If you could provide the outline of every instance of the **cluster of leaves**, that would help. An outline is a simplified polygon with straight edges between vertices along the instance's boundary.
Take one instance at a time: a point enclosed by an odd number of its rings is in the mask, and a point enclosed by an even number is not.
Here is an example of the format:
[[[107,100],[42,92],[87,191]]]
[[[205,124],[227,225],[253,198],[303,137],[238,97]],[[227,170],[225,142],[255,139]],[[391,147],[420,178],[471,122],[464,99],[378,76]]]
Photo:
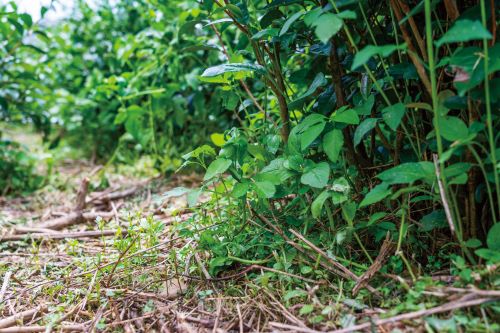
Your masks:
[[[38,46],[45,41],[47,36],[33,20],[30,15],[23,13],[18,13],[14,3],[10,3],[10,7],[0,3],[0,121],[17,122],[30,122],[39,130],[47,134],[50,121],[43,109],[45,103],[40,98],[48,93],[48,90],[40,80],[40,76],[44,74],[44,68],[38,64],[36,58],[45,52]],[[29,192],[38,188],[43,184],[43,178],[35,172],[38,159],[19,143],[2,138],[2,134],[0,130],[0,195],[20,194]]]
[[[25,13],[19,14],[13,1],[2,7],[1,31],[3,40],[1,81],[6,87],[0,94],[3,121],[31,122],[44,132],[45,140],[50,148],[68,144],[97,159],[111,159],[128,163],[141,154],[149,154],[155,158],[157,168],[163,171],[174,171],[181,163],[180,156],[199,144],[206,142],[211,133],[236,125],[231,112],[234,102],[223,89],[205,86],[197,79],[206,65],[220,61],[215,46],[210,46],[212,36],[201,28],[200,10],[187,1],[176,1],[165,4],[142,0],[138,1],[121,1],[111,5],[104,1],[92,7],[84,1],[78,1],[71,16],[57,22],[33,23],[30,16]],[[42,15],[48,10],[43,7]]]
[[[242,216],[239,227],[221,226],[220,234],[240,233],[218,242],[213,230],[202,245],[214,253],[214,268],[233,264],[235,251],[248,258],[266,257],[282,247],[284,241],[273,243],[273,231],[264,242],[262,232],[247,224],[246,216],[269,216],[281,229],[299,229],[313,241],[338,256],[352,256],[352,248],[357,250],[356,260],[373,261],[382,240],[389,233],[397,246],[396,255],[390,260],[394,271],[416,277],[414,267],[431,267],[435,253],[428,252],[451,242],[448,252],[439,251],[440,260],[447,260],[460,252],[470,264],[499,262],[497,232],[500,203],[498,131],[500,48],[495,42],[498,8],[481,2],[456,4],[451,7],[438,1],[417,1],[411,11],[404,0],[378,2],[366,1],[224,1],[210,0],[200,6],[213,29],[226,62],[206,68],[199,79],[220,86],[244,101],[234,97],[242,126],[211,135],[213,143],[221,148],[218,153],[205,145],[185,156],[187,163],[196,163],[206,168],[203,190],[209,190]],[[267,245],[253,246],[258,239]],[[214,161],[205,165],[206,156]]]
[[[45,178],[36,173],[36,164],[38,160],[19,144],[8,140],[0,140],[0,188],[1,190],[0,195],[20,194],[29,192],[38,189],[42,184]]]

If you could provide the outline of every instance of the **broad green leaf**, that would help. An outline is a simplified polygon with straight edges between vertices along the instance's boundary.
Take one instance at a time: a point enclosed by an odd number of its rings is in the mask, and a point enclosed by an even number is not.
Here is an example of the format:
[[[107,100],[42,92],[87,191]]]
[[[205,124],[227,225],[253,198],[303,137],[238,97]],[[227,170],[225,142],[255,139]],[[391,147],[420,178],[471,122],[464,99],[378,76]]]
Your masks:
[[[345,10],[337,14],[338,17],[342,19],[356,19],[357,17],[357,13],[351,10]]]
[[[318,88],[323,86],[327,84],[328,81],[326,79],[323,73],[319,72],[315,77],[313,81],[306,92],[299,97],[293,101],[289,103],[289,109],[301,109],[309,96],[313,95],[317,90]]]
[[[314,311],[314,306],[311,304],[304,304],[299,311],[300,316],[301,315],[305,315],[310,313]]]
[[[486,29],[484,27],[481,22],[476,20],[474,21],[466,19],[456,20],[452,27],[438,40],[435,43],[438,47],[446,43],[466,42],[473,40],[491,39],[492,37],[491,33]]]
[[[336,122],[350,124],[359,124],[360,120],[358,115],[356,111],[353,109],[351,109],[347,106],[343,106],[337,110],[331,115],[331,119]]]
[[[249,183],[245,183],[247,182],[243,183],[236,183],[233,188],[233,190],[231,194],[233,197],[238,198],[245,196],[249,189]]]
[[[339,32],[342,27],[343,23],[342,19],[336,15],[331,13],[324,13],[312,24],[316,26],[315,31],[316,35],[322,43],[326,43],[335,35]]]
[[[496,263],[500,262],[500,251],[496,250],[486,249],[487,248],[483,248],[475,251],[475,254],[480,257],[492,263]]]
[[[374,105],[375,100],[374,95],[369,95],[368,98],[357,105],[353,108],[356,112],[359,115],[363,115],[367,116],[371,114],[371,111]],[[359,119],[358,122],[359,124]]]
[[[301,183],[312,187],[319,188],[323,188],[327,185],[329,178],[330,168],[327,162],[323,162],[314,165],[305,172],[301,177]]]
[[[321,214],[323,206],[325,202],[330,196],[329,190],[325,190],[314,200],[311,206],[311,211],[312,215],[314,218],[318,218]]]
[[[266,198],[270,198],[274,196],[276,189],[273,183],[269,181],[256,181],[253,185],[257,193],[260,197]]]
[[[341,130],[335,129],[324,135],[322,143],[323,143],[323,148],[325,153],[332,162],[337,162],[344,143],[344,138]]]
[[[320,122],[316,124],[311,126],[305,130],[300,135],[301,149],[304,150],[318,137],[320,136],[326,124],[326,122]]]
[[[449,141],[453,141],[462,140],[466,139],[469,135],[468,127],[466,125],[462,120],[456,117],[450,116],[448,117],[440,117],[438,118],[441,136]]]
[[[500,251],[500,223],[495,223],[490,229],[487,236],[487,245],[490,250]]]
[[[425,162],[414,162],[404,163],[384,171],[377,176],[380,179],[384,182],[391,185],[394,184],[403,184],[412,183],[418,180],[425,180],[430,181],[434,180],[435,176],[435,171],[433,163],[424,161]]]
[[[406,48],[406,44],[395,45],[393,44],[390,44],[381,46],[370,45],[366,45],[363,49],[356,53],[350,70],[356,70],[360,66],[365,65],[372,56],[378,55],[383,58],[387,57],[397,50],[402,50]]]
[[[482,244],[482,243],[479,239],[473,238],[471,238],[465,242],[465,245],[470,248],[477,248],[481,246]]]
[[[384,199],[392,193],[392,191],[389,187],[389,184],[382,182],[382,183],[374,187],[364,198],[359,205],[360,208],[363,207],[376,203]]]
[[[447,227],[446,216],[444,210],[440,209],[436,210],[435,210],[430,213],[426,215],[420,220],[420,224],[421,224],[420,230],[425,231],[427,232],[435,229],[439,229]]]
[[[284,35],[289,29],[294,22],[301,17],[304,13],[303,11],[296,13],[287,19],[279,33],[280,36]]]
[[[206,181],[211,179],[223,173],[230,167],[232,162],[229,160],[223,158],[219,158],[219,159],[214,160],[208,167],[205,174],[204,179]]]
[[[277,36],[279,32],[278,29],[274,28],[267,28],[258,32],[252,36],[253,41],[254,40],[258,40],[266,38],[271,37]]]
[[[347,193],[349,192],[351,187],[349,183],[345,177],[339,177],[341,178],[334,179],[330,188],[332,189],[330,190],[337,192]]]
[[[216,146],[221,147],[226,143],[226,141],[223,133],[214,133],[210,135],[211,140]]]
[[[317,20],[322,13],[322,12],[321,8],[315,8],[315,9],[308,11],[304,16],[304,21],[306,25],[310,26],[314,26],[317,21]]]
[[[367,118],[357,127],[355,132],[354,135],[354,145],[357,146],[361,141],[366,134],[372,130],[376,126],[378,119],[374,118]]]
[[[401,103],[398,103],[387,107],[382,110],[382,116],[385,123],[394,131],[397,129],[404,115],[406,110],[405,105]]]
[[[292,131],[290,136],[292,140],[297,139],[299,140],[301,150],[305,150],[322,132],[326,124],[325,116],[315,113],[308,116],[295,128]],[[289,140],[289,146],[291,143]]]
[[[357,211],[357,206],[355,202],[351,201],[348,202],[342,205],[342,214],[345,220],[348,221],[349,225],[352,227],[353,222]]]

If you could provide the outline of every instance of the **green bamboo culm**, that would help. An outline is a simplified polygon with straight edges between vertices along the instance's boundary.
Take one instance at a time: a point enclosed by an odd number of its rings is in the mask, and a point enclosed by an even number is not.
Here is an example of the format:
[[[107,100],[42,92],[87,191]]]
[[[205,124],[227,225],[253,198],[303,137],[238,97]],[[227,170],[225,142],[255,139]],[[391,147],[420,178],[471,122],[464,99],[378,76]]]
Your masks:
[[[500,216],[500,184],[498,172],[497,167],[496,151],[495,138],[493,132],[493,122],[492,117],[491,102],[489,82],[488,74],[489,70],[489,55],[488,44],[487,39],[483,39],[483,52],[484,57],[483,61],[484,65],[484,82],[485,102],[487,121],[488,139],[490,147],[490,156],[493,168],[493,173],[494,177],[496,194],[497,198],[497,206],[498,210],[496,216]],[[480,0],[481,15],[482,21],[483,26],[487,29],[487,23],[485,3],[484,0]],[[494,223],[498,223],[494,214],[493,219]]]

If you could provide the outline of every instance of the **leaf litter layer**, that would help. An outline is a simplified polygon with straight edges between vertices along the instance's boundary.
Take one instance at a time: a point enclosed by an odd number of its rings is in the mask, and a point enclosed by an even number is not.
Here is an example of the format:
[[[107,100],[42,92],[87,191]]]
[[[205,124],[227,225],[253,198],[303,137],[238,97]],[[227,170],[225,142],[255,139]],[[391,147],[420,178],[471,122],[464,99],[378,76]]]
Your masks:
[[[500,291],[484,289],[485,283],[499,271],[495,264],[473,274],[473,284],[467,284],[447,269],[434,276],[420,276],[413,282],[410,277],[393,275],[379,270],[395,251],[395,245],[387,238],[372,265],[361,274],[358,266],[325,252],[294,229],[283,230],[281,225],[253,210],[249,222],[273,233],[297,253],[287,267],[266,265],[269,260],[262,261],[238,258],[221,270],[213,270],[213,260],[202,244],[207,233],[232,220],[220,215],[229,209],[213,206],[210,196],[202,197],[199,208],[189,208],[186,193],[202,181],[198,175],[180,175],[169,178],[130,177],[131,171],[108,175],[106,187],[98,188],[101,169],[77,161],[59,169],[58,177],[66,186],[59,188],[47,188],[25,198],[2,198],[2,232],[0,244],[0,268],[2,275],[2,286],[0,290],[0,332],[88,331],[163,332],[219,332],[236,331],[349,332],[376,328],[381,331],[410,331],[432,327],[451,327],[450,321],[465,322],[492,329],[499,325],[479,316],[489,310],[480,306],[500,300]]]

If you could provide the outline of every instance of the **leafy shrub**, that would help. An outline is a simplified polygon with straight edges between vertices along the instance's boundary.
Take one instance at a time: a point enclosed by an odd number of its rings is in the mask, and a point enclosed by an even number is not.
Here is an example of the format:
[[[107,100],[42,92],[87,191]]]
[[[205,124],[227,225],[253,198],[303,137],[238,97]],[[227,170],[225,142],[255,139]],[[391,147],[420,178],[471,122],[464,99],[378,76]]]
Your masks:
[[[0,189],[2,189],[1,195],[6,195],[26,193],[38,189],[42,184],[44,178],[35,172],[37,161],[29,152],[18,143],[6,140],[0,140]]]
[[[481,1],[476,5],[461,3],[454,9],[425,0],[410,11],[403,1],[374,2],[370,1],[266,1],[225,3],[216,0],[202,2],[200,15],[208,25],[221,26],[222,34],[214,28],[214,38],[227,58],[215,66],[208,66],[199,79],[236,95],[243,125],[212,136],[213,142],[221,148],[214,161],[206,165],[205,190],[215,186],[216,196],[225,197],[229,205],[239,204],[239,211],[248,216],[255,212],[272,217],[274,223],[285,228],[297,228],[336,253],[344,253],[346,244],[355,247],[369,261],[373,261],[372,253],[388,232],[397,244],[398,262],[411,273],[410,260],[424,261],[430,245],[435,248],[440,241],[431,235],[440,234],[443,240],[452,240],[473,264],[478,261],[470,244],[484,243],[487,232],[500,218],[500,190],[497,140],[499,99],[498,80],[500,49],[492,40],[495,23],[490,8]],[[218,243],[212,242],[214,256],[224,256]],[[202,164],[196,154],[185,156],[191,161]],[[410,249],[413,257],[408,261],[404,253]],[[225,234],[229,227],[223,226],[220,233]],[[216,184],[221,182],[226,186],[221,190]],[[216,262],[227,262],[226,256]]]

